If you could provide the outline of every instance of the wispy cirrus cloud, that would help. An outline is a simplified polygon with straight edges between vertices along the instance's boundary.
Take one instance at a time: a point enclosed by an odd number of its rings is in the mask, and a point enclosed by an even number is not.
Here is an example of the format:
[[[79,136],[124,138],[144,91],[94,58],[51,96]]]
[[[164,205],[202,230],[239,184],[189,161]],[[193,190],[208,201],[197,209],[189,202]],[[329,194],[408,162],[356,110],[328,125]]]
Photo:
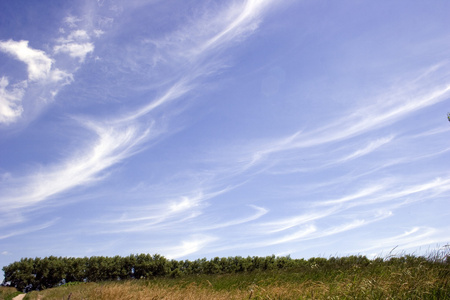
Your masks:
[[[448,238],[445,232],[449,228],[443,228],[439,229],[425,226],[416,226],[404,231],[404,232],[390,237],[372,240],[367,242],[370,246],[360,251],[366,252],[372,252],[374,256],[383,257],[392,255],[396,255],[397,252],[405,251],[426,247],[436,247],[436,245],[448,243]],[[385,252],[387,249],[391,249],[390,253]]]
[[[164,256],[170,259],[176,259],[199,251],[206,247],[211,243],[217,239],[213,236],[200,234],[195,234],[181,241],[179,245],[173,246],[169,248],[163,249],[164,253],[168,253]]]
[[[366,155],[374,151],[393,140],[394,137],[391,134],[391,136],[380,138],[370,142],[364,147],[355,151],[339,160],[337,163],[340,163]]]
[[[181,191],[179,195],[164,195],[159,196],[156,192],[152,193],[155,200],[157,199],[158,204],[144,204],[134,205],[125,207],[120,209],[119,215],[114,213],[106,217],[95,222],[96,226],[105,226],[105,229],[99,231],[110,233],[129,232],[140,232],[152,230],[159,230],[162,228],[174,227],[199,216],[206,203],[206,201],[227,192],[226,190],[207,192],[199,188],[189,191]]]
[[[0,235],[0,240],[15,236],[22,235],[41,230],[52,226],[56,224],[59,218],[55,218],[55,219],[45,223],[41,224],[35,224],[31,226],[26,228],[22,228],[18,230],[14,230],[10,231],[6,234],[4,234]]]
[[[274,233],[287,230],[301,225],[308,224],[312,224],[316,221],[331,215],[335,212],[335,208],[327,211],[313,212],[312,211],[305,214],[300,215],[292,217],[287,217],[280,220],[275,220],[264,223],[258,224],[262,231],[269,233]]]
[[[257,146],[260,149],[255,149],[249,160],[249,166],[254,165],[271,155],[293,151],[306,148],[316,147],[330,143],[334,143],[354,137],[387,126],[404,118],[409,114],[424,108],[446,100],[450,95],[450,85],[446,84],[445,80],[449,75],[439,73],[434,75],[441,77],[440,84],[428,86],[429,82],[432,78],[419,83],[415,83],[414,89],[408,85],[407,91],[403,93],[403,88],[399,87],[399,91],[387,96],[387,99],[382,102],[378,99],[377,104],[357,109],[344,117],[336,120],[325,126],[310,131],[300,130],[292,135]],[[346,160],[366,154],[392,141],[394,137],[387,137],[372,142],[365,148],[351,154],[342,159]],[[410,95],[414,92],[414,96]]]
[[[43,167],[36,174],[10,179],[1,185],[8,186],[5,201],[9,204],[7,209],[30,207],[45,201],[59,194],[70,190],[75,187],[88,185],[97,182],[102,176],[103,172],[132,155],[146,142],[159,134],[146,127],[149,114],[159,107],[185,95],[195,87],[199,78],[212,73],[217,69],[217,64],[207,61],[212,51],[222,47],[228,47],[256,29],[262,5],[267,5],[268,1],[251,1],[229,7],[224,11],[217,11],[221,15],[227,15],[226,23],[216,16],[209,16],[194,24],[191,29],[201,27],[209,30],[204,34],[191,35],[186,31],[172,33],[173,36],[185,35],[185,39],[190,38],[182,46],[191,45],[182,51],[169,53],[171,60],[186,53],[192,53],[191,67],[187,70],[181,67],[179,80],[172,84],[161,97],[151,100],[146,104],[136,110],[117,116],[113,116],[104,121],[93,121],[84,117],[82,121],[87,129],[97,136],[85,145],[85,150],[79,152],[56,165]],[[72,31],[65,37],[60,38],[53,50],[57,53],[66,53],[82,62],[88,54],[92,52],[95,47],[89,42],[90,36],[85,30],[77,29]],[[33,52],[33,60],[28,59],[34,68],[33,78],[39,78],[51,73],[53,60],[44,55],[42,51]],[[80,20],[71,18],[69,24],[71,28],[77,28]],[[186,206],[187,202],[182,202],[173,208]],[[28,44],[20,42],[21,48]],[[13,187],[22,186],[20,191]]]
[[[384,183],[379,183],[368,186],[352,194],[341,197],[338,199],[319,201],[314,203],[313,206],[335,206],[346,205],[347,208],[358,206],[364,206],[389,202],[404,203],[403,201],[410,203],[416,201],[420,201],[429,197],[438,195],[446,192],[450,190],[449,184],[450,182],[450,178],[438,178],[440,177],[429,180],[428,182],[419,182],[407,184],[402,184],[397,180],[384,178]]]
[[[7,211],[22,208],[30,207],[47,200],[58,193],[64,192],[74,187],[89,184],[95,182],[101,178],[100,173],[110,167],[120,162],[127,157],[138,151],[137,146],[141,144],[150,134],[151,130],[148,128],[143,131],[136,127],[131,126],[118,130],[115,128],[105,128],[93,123],[85,123],[89,128],[96,133],[97,137],[96,141],[85,150],[78,153],[60,163],[28,176],[16,178],[7,178],[1,182],[3,193],[1,197],[1,202],[5,204],[0,210]]]
[[[161,96],[136,110],[129,113],[121,121],[135,120],[146,115],[162,105],[169,103],[185,95],[194,89],[201,87],[201,79],[216,73],[227,66],[226,62],[217,55],[221,52],[240,42],[257,29],[264,10],[272,1],[264,0],[254,0],[228,5],[220,5],[216,10],[210,9],[198,15],[184,27],[158,39],[146,38],[142,43],[154,45],[152,56],[156,64],[164,64],[166,68],[174,69],[174,75],[168,78],[157,78],[162,82],[172,82]]]
[[[233,226],[246,224],[247,223],[252,222],[259,219],[265,215],[269,212],[269,210],[263,207],[256,206],[254,205],[250,205],[250,207],[257,211],[253,214],[253,215],[239,219],[236,219],[220,223],[213,224],[204,226],[205,227],[199,227],[198,229],[202,231],[211,230]]]
[[[378,225],[392,222],[405,207],[419,205],[427,199],[442,199],[449,193],[449,174],[442,163],[450,148],[446,145],[448,129],[432,119],[424,119],[422,113],[443,105],[450,97],[448,64],[433,62],[432,67],[411,67],[410,72],[380,69],[374,65],[386,59],[365,45],[366,39],[348,42],[346,33],[320,36],[322,45],[309,54],[310,42],[317,43],[315,26],[290,17],[291,12],[278,13],[274,8],[282,2],[259,0],[178,4],[140,1],[125,2],[115,1],[86,2],[82,13],[65,18],[57,36],[37,44],[35,40],[15,42],[11,50],[1,50],[27,66],[27,77],[14,81],[8,74],[0,79],[0,106],[4,124],[11,124],[25,118],[31,102],[38,98],[44,107],[54,100],[59,104],[49,121],[36,122],[64,136],[64,143],[45,150],[46,165],[29,160],[19,167],[0,166],[0,217],[10,224],[1,228],[25,227],[38,218],[32,215],[51,207],[45,218],[54,211],[62,215],[63,205],[77,211],[77,220],[69,219],[63,224],[86,248],[88,254],[106,250],[104,240],[112,252],[118,249],[156,251],[172,259],[199,253],[234,255],[242,249],[247,254],[287,253],[286,248],[298,253],[303,249],[343,238],[343,244],[364,232],[374,232]],[[276,93],[267,93],[268,80],[262,75],[269,67],[281,69],[269,79],[278,80]],[[345,48],[345,57],[336,58],[322,46],[333,49]],[[260,32],[248,49],[239,46],[256,32]],[[358,70],[348,76],[346,63],[358,66]],[[365,52],[372,52],[376,59],[368,65]],[[310,37],[300,39],[297,31],[310,31]],[[338,94],[347,89],[350,99],[342,100]],[[368,76],[370,84],[361,79],[360,72]],[[267,24],[262,22],[267,13],[272,13]],[[236,68],[232,68],[234,54],[238,55]],[[58,93],[68,82],[67,92]],[[334,84],[340,89],[327,89]],[[283,37],[282,31],[293,35]]]

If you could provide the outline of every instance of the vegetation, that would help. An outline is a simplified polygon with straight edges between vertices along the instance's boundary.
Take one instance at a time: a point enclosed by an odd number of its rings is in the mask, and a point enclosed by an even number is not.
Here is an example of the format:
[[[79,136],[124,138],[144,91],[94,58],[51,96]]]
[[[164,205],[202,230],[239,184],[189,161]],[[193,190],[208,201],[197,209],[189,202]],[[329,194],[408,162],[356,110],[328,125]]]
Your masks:
[[[14,298],[16,296],[23,293],[17,291],[17,289],[10,287],[6,287],[0,286],[0,300],[10,300]]]
[[[450,263],[448,249],[427,257],[406,255],[398,257],[378,258],[371,260],[364,256],[353,256],[338,258],[312,258],[308,260],[285,257],[241,257],[215,258],[210,260],[182,261],[168,260],[158,255],[133,255],[123,258],[119,257],[65,258],[23,259],[4,268],[6,281],[14,281],[18,288],[27,287],[41,290],[28,293],[25,299],[211,299],[369,299],[450,299]],[[36,264],[47,269],[31,269],[31,263]],[[21,271],[32,270],[31,275]],[[43,290],[44,287],[57,287]],[[19,269],[21,262],[24,266]]]

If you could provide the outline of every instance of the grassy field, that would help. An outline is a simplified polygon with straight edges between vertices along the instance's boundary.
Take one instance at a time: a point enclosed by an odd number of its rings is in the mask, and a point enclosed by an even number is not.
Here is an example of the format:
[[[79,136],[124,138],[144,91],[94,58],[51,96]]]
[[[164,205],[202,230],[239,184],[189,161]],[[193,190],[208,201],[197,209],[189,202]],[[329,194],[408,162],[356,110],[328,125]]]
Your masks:
[[[0,287],[0,300],[10,300],[16,296],[23,293],[17,291],[15,288],[9,287]]]
[[[85,299],[103,299],[107,300],[122,299],[238,299],[450,299],[450,264],[448,253],[443,256],[427,258],[410,256],[396,257],[388,259],[379,259],[342,265],[342,260],[329,259],[318,260],[318,264],[312,264],[283,269],[237,273],[233,274],[199,275],[192,275],[175,278],[162,278],[94,283],[72,283],[68,285],[36,292],[28,293],[25,299],[68,299],[72,300]]]

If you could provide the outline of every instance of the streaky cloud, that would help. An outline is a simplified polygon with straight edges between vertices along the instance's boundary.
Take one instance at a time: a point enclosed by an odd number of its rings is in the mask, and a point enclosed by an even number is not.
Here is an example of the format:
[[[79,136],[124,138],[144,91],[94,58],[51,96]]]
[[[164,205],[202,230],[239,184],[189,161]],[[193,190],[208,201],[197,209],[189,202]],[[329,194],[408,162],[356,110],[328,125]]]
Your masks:
[[[303,129],[285,137],[265,142],[249,147],[248,167],[256,166],[266,160],[268,156],[280,155],[284,155],[289,151],[296,151],[303,149],[339,142],[351,138],[385,127],[404,118],[415,111],[419,110],[446,100],[450,95],[450,84],[446,84],[448,75],[439,73],[437,68],[434,72],[426,71],[421,81],[405,83],[404,87],[400,86],[390,94],[377,96],[380,97],[386,97],[385,101],[375,100],[376,104],[370,104],[366,106],[355,110],[348,115],[331,122],[327,125],[308,131]],[[344,159],[351,159],[368,153],[391,141],[394,137],[388,137],[379,140],[352,154]],[[430,82],[437,76],[436,85]],[[409,96],[414,92],[414,96]]]
[[[256,30],[263,7],[267,6],[270,1],[253,0],[244,2],[240,5],[235,4],[221,11],[206,16],[200,16],[199,20],[195,20],[192,25],[170,34],[161,40],[147,40],[146,43],[150,43],[155,45],[160,54],[153,54],[163,62],[170,65],[176,64],[173,68],[180,69],[178,77],[161,96],[122,118],[118,118],[117,122],[136,120],[148,114],[157,108],[179,98],[200,85],[200,78],[211,75],[224,67],[224,63],[216,56],[217,51],[228,48],[240,41],[247,35]]]
[[[10,232],[6,234],[0,235],[0,240],[16,236],[27,234],[33,232],[39,231],[52,226],[57,223],[59,219],[57,218],[53,220],[42,224],[34,225],[29,227],[11,231]]]
[[[284,231],[303,224],[312,222],[329,216],[335,212],[335,208],[330,210],[319,212],[311,212],[297,216],[293,217],[287,217],[280,220],[274,221],[258,224],[258,226],[268,233],[274,233]]]
[[[306,225],[306,226],[295,232],[291,234],[283,236],[283,237],[269,241],[267,241],[262,245],[257,246],[259,247],[264,246],[269,246],[273,245],[282,244],[295,241],[300,240],[307,238],[312,235],[318,230],[316,226],[312,225]]]
[[[207,200],[214,198],[229,191],[230,188],[205,192],[201,189],[196,188],[189,192],[187,191],[182,192],[181,195],[159,199],[160,204],[144,205],[142,204],[120,209],[121,212],[119,218],[114,214],[108,216],[95,222],[95,226],[99,227],[98,231],[102,233],[128,233],[149,231],[150,230],[157,231],[163,229],[173,229],[177,226],[183,226],[183,224],[199,217],[202,213],[203,208],[207,206]],[[105,229],[100,228],[104,225]],[[158,199],[157,195],[154,199]]]
[[[385,238],[372,240],[368,243],[370,246],[361,250],[362,252],[379,251],[377,255],[383,257],[383,252],[387,249],[392,249],[391,252],[396,251],[409,250],[407,249],[417,248],[434,245],[441,243],[448,243],[448,236],[446,233],[447,228],[437,229],[432,227],[422,226],[415,226],[397,235]]]
[[[145,139],[149,137],[151,129],[149,128],[142,130],[135,126],[129,126],[122,128],[103,127],[97,124],[92,123],[84,123],[97,134],[97,138],[93,141],[88,150],[74,155],[65,161],[44,170],[28,176],[20,178],[9,178],[4,181],[0,185],[5,193],[0,197],[1,202],[5,204],[0,211],[23,208],[35,205],[46,200],[55,195],[69,190],[75,187],[92,184],[100,179],[99,175],[108,168],[120,162],[137,151],[137,146],[143,143]]]
[[[192,254],[201,250],[214,241],[218,239],[213,236],[201,234],[195,234],[186,239],[181,241],[180,245],[174,246],[169,248],[169,247],[164,250],[164,253],[168,253],[164,256],[170,259],[175,259]]]
[[[323,206],[338,205],[353,201],[361,201],[366,198],[370,197],[370,196],[375,194],[375,193],[385,189],[387,185],[383,184],[377,184],[375,185],[369,186],[360,190],[355,193],[348,195],[342,197],[337,199],[321,201],[313,204],[313,205],[318,206]]]
[[[199,230],[203,231],[216,229],[229,227],[239,225],[253,221],[254,221],[260,218],[268,213],[269,211],[265,208],[254,205],[249,206],[256,210],[256,213],[253,215],[245,218],[233,220],[221,223],[209,225],[209,226],[200,227]]]
[[[234,39],[238,39],[245,35],[250,33],[257,29],[259,20],[258,18],[266,6],[273,1],[269,0],[249,0],[240,5],[233,5],[229,10],[225,10],[214,22],[212,26],[218,26],[214,23],[219,23],[221,30],[205,41],[200,46],[196,51],[197,52],[211,51],[213,49],[221,46],[221,44],[232,41]]]
[[[104,125],[93,121],[83,120],[87,127],[97,135],[97,139],[89,146],[89,150],[49,169],[27,177],[17,179],[21,183],[8,182],[16,186],[20,184],[25,187],[19,192],[8,189],[8,198],[5,197],[5,202],[16,208],[34,205],[60,193],[65,192],[75,187],[91,184],[99,180],[99,174],[134,153],[137,146],[143,144],[151,130],[141,130],[138,122],[144,122],[141,118],[160,106],[187,93],[195,83],[195,79],[204,73],[205,69],[200,68],[198,73],[187,72],[181,79],[171,86],[163,96],[142,107],[128,116],[112,118]],[[239,24],[247,23],[254,20],[251,12],[266,1],[250,1],[245,7],[244,15],[235,8],[230,14],[229,22],[234,22],[230,25],[222,24],[226,28],[214,38],[214,47],[225,46],[242,34]],[[20,47],[27,50],[32,59],[24,58],[34,70],[38,66],[38,71],[34,71],[33,76],[39,78],[51,71],[52,60],[39,51],[28,50],[26,42],[11,44],[16,47]],[[88,36],[86,32],[79,30],[72,32],[66,39],[59,41],[65,43],[77,40],[87,40]],[[195,55],[207,56],[209,47],[207,47]],[[63,51],[64,48],[55,48],[55,51]],[[85,56],[79,56],[81,61]],[[228,38],[229,34],[234,38]],[[90,51],[81,53],[84,55]],[[78,56],[69,51],[69,53]]]
[[[394,136],[391,135],[391,136],[380,138],[370,142],[369,144],[362,148],[357,150],[349,155],[343,158],[338,161],[340,163],[360,157],[368,154],[374,151],[393,140]]]

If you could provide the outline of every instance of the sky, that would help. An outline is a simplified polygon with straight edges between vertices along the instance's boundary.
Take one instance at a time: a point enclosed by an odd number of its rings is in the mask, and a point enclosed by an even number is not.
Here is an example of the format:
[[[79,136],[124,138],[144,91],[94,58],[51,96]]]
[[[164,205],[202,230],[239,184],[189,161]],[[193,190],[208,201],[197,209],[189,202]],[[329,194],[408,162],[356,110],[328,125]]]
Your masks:
[[[450,108],[450,1],[425,1],[219,0],[163,1],[153,0],[41,1],[0,1],[0,266],[5,266],[24,257],[83,257],[157,253],[174,260],[236,256],[289,255],[294,258],[341,256],[359,254],[371,257],[397,253],[421,253],[445,246],[450,240],[450,124],[446,118]]]

